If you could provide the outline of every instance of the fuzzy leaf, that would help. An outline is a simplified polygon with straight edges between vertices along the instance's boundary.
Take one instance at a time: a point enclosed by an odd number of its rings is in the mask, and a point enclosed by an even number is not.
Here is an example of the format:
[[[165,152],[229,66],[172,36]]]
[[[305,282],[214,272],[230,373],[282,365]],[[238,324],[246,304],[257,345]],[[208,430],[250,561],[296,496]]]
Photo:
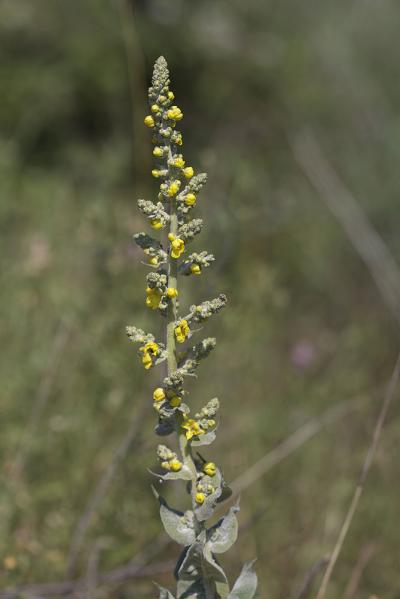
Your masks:
[[[185,514],[179,511],[170,508],[164,498],[155,491],[155,493],[160,503],[160,516],[166,532],[173,540],[180,544],[185,546],[190,545],[195,541],[195,535],[193,523],[193,512],[188,511]]]
[[[215,432],[211,430],[211,432],[205,434],[198,437],[198,439],[192,441],[192,446],[202,446],[209,445],[215,440],[216,436]]]
[[[202,576],[203,543],[203,540],[199,540],[200,536],[191,546],[187,548],[186,552],[182,555],[176,576],[179,580],[194,581]]]
[[[180,580],[177,586],[178,599],[206,599],[206,593],[203,585],[201,580],[192,581]]]
[[[226,484],[224,480],[222,482],[222,490],[221,495],[218,499],[217,502],[220,503],[231,497],[232,493],[232,489]]]
[[[157,435],[162,436],[167,436],[174,432],[175,428],[175,423],[173,419],[172,418],[170,419],[161,419],[155,428],[155,431]]]
[[[159,599],[175,599],[168,589],[165,589],[165,588],[158,585],[156,585],[160,592]]]
[[[257,588],[257,576],[253,569],[253,565],[255,562],[255,560],[247,563],[243,566],[242,571],[234,586],[232,590],[228,596],[228,599],[253,599]]]
[[[203,504],[200,505],[195,508],[195,513],[196,517],[199,521],[203,521],[208,519],[212,514],[215,508],[215,506],[222,492],[222,488],[221,485],[222,481],[222,477],[221,473],[218,469],[216,473],[213,477],[204,476],[201,483],[205,485],[210,484],[215,488],[215,491],[206,497]]]
[[[214,526],[208,531],[208,545],[212,553],[223,553],[229,550],[236,540],[238,535],[238,522],[235,514],[239,511],[239,505],[234,505],[229,510],[228,514],[224,517]]]
[[[150,470],[148,471],[161,480],[165,481],[170,480],[191,480],[191,471],[187,466],[183,465],[181,469],[177,472],[167,472],[166,474],[162,474],[156,473]]]
[[[205,579],[214,582],[222,583],[227,584],[227,578],[221,566],[217,562],[211,552],[210,548],[206,544],[203,550],[203,557],[204,557],[202,565],[203,573]]]
[[[228,599],[229,593],[229,587],[228,583],[222,582],[216,582],[215,585],[218,596],[221,599]]]

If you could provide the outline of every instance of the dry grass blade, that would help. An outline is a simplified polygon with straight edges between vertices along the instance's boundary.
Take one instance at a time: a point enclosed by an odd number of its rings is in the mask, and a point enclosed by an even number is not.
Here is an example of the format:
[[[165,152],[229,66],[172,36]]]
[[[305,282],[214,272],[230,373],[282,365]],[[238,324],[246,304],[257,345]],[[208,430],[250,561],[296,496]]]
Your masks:
[[[98,483],[87,503],[82,515],[79,520],[74,531],[70,547],[66,572],[68,577],[72,576],[76,567],[80,549],[86,533],[93,516],[101,503],[115,477],[119,465],[123,460],[132,446],[139,444],[141,440],[138,435],[144,416],[147,411],[146,405],[135,417],[125,436],[113,456],[113,457]]]
[[[48,363],[43,375],[35,398],[32,404],[30,415],[25,428],[22,434],[18,449],[10,470],[9,481],[13,482],[19,478],[23,472],[28,453],[38,428],[52,391],[54,382],[61,362],[62,356],[70,336],[71,329],[65,322],[61,321],[58,327],[50,353]]]
[[[323,599],[334,568],[342,548],[364,488],[366,478],[370,469],[374,456],[376,452],[388,411],[395,395],[399,380],[400,372],[400,353],[399,355],[381,407],[375,426],[371,443],[369,447],[353,497],[339,534],[338,538],[332,553],[318,593],[316,599]]]
[[[351,401],[347,401],[326,410],[321,416],[317,416],[312,418],[283,441],[275,448],[264,456],[235,479],[230,483],[234,496],[239,494],[263,476],[270,470],[284,459],[290,455],[318,433],[323,428],[341,419],[359,406],[366,399],[363,397],[357,397]]]
[[[329,557],[323,557],[315,563],[306,574],[302,586],[296,594],[295,593],[294,599],[305,599],[309,594],[311,590],[314,581],[318,574],[325,568],[329,561]]]
[[[383,299],[400,326],[400,269],[389,249],[378,233],[371,224],[357,201],[341,180],[336,172],[326,159],[315,138],[310,131],[306,130],[295,138],[291,143],[295,159],[314,188],[343,228],[353,246],[367,267],[380,292]]]

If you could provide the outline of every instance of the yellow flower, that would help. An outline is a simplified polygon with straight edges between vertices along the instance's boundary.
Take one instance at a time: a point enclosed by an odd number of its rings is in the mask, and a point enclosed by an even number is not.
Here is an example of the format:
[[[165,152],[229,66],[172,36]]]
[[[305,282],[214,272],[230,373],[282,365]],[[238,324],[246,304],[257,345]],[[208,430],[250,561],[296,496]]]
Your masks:
[[[176,181],[171,182],[168,188],[168,194],[171,198],[172,197],[178,192],[181,185],[181,182],[178,180],[174,180]]]
[[[157,169],[153,169],[151,172],[152,176],[156,178],[159,178],[161,174],[159,170]]]
[[[197,492],[199,493],[196,493],[195,498],[196,503],[201,504],[203,504],[205,500],[205,494],[201,492]]]
[[[216,474],[217,469],[215,463],[211,462],[207,462],[209,463],[204,464],[203,468],[203,472],[209,476],[212,477]]]
[[[185,202],[187,206],[194,206],[196,202],[196,196],[192,193],[188,193],[185,198]]]
[[[170,233],[168,236],[168,238],[171,243],[171,256],[176,259],[178,259],[184,251],[185,249],[185,245],[183,240]]]
[[[183,114],[180,109],[180,108],[176,106],[172,106],[167,112],[167,115],[168,119],[174,120],[177,121],[181,120],[183,118]]]
[[[142,362],[145,368],[145,369],[149,369],[151,367],[152,363],[152,359],[149,353],[144,353],[143,357],[142,358]]]
[[[184,319],[180,321],[180,322],[175,328],[174,330],[176,339],[178,343],[183,343],[186,339],[190,333],[190,329],[188,325],[187,320]]]
[[[160,350],[156,342],[148,342],[143,346],[138,349],[143,354],[142,358],[142,362],[145,368],[145,369],[149,369],[152,365],[152,358],[158,355]]]
[[[169,400],[171,407],[179,407],[182,401],[182,398],[176,395]]]
[[[167,99],[166,96],[162,95],[160,95],[158,99],[161,104],[164,104]]]
[[[163,156],[163,149],[161,147],[157,146],[153,149],[153,155],[157,157],[159,157]]]
[[[171,91],[169,91],[168,94],[168,98],[169,100],[173,100],[175,97],[173,92]]]
[[[177,132],[175,132],[175,136],[174,140],[177,145],[181,146],[183,145],[183,141],[182,134]]]
[[[161,301],[162,293],[159,289],[147,287],[146,290],[147,297],[146,300],[146,304],[149,308],[153,309],[157,309],[158,308]]]
[[[213,428],[217,425],[216,424],[215,420],[211,419],[210,418],[207,422],[209,428]]]
[[[167,470],[170,470],[171,468],[170,463],[168,461],[165,461],[161,462],[161,467]]]
[[[163,223],[158,219],[153,219],[150,221],[150,225],[153,229],[158,230],[162,228],[163,227]]]
[[[178,292],[176,288],[170,287],[168,287],[167,290],[167,296],[172,299],[178,296]]]
[[[151,115],[149,115],[145,117],[144,122],[145,125],[150,128],[153,128],[155,124],[154,119]]]
[[[194,171],[192,167],[187,167],[183,169],[183,174],[184,172],[185,177],[189,179],[193,177],[194,173]]]
[[[151,111],[156,114],[160,111],[160,107],[156,104],[153,104],[151,107]]]
[[[178,168],[183,168],[185,164],[185,162],[182,156],[181,155],[176,158],[175,158],[174,162],[174,166]]]
[[[172,459],[170,462],[170,467],[173,472],[177,472],[181,470],[182,466],[182,463],[177,459]]]
[[[180,426],[186,431],[185,434],[186,438],[189,440],[194,436],[199,436],[205,433],[204,432],[204,431],[200,426],[198,422],[192,419],[186,419],[182,425]]]
[[[201,273],[201,269],[200,265],[196,264],[192,264],[190,268],[191,273],[195,275],[200,275]]]
[[[154,401],[159,402],[163,401],[165,398],[165,394],[164,389],[159,387],[160,388],[156,388],[153,393],[153,397]]]
[[[150,258],[149,263],[153,266],[157,266],[158,264],[158,260],[157,256],[154,256]]]

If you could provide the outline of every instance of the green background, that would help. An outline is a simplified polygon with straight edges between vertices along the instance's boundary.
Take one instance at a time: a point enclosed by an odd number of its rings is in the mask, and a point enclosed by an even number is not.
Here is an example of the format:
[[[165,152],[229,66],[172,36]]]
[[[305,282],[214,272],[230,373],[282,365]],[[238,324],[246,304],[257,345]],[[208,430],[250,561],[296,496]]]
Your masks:
[[[155,198],[150,137],[143,123],[152,62],[162,53],[168,60],[178,105],[183,109],[184,158],[198,171],[207,171],[210,179],[197,204],[207,227],[193,247],[214,252],[218,262],[202,277],[185,281],[181,292],[187,304],[227,293],[230,306],[204,327],[205,336],[216,335],[218,348],[201,368],[190,398],[195,407],[218,395],[222,405],[218,440],[206,453],[222,467],[228,481],[239,476],[310,419],[341,403],[349,410],[242,492],[241,536],[222,562],[233,581],[243,562],[257,556],[261,599],[293,598],[309,568],[331,550],[352,495],[399,346],[399,321],[356,250],[360,216],[366,217],[400,263],[399,168],[400,129],[399,44],[400,13],[396,1],[321,2],[142,0],[131,6],[123,1],[1,0],[0,5],[0,224],[1,228],[0,369],[1,390],[0,587],[64,580],[73,534],[110,462],[115,464],[115,474],[92,515],[79,548],[74,576],[85,576],[96,563],[100,573],[125,565],[137,556],[152,567],[142,578],[98,587],[90,597],[154,597],[152,579],[173,588],[169,564],[180,550],[172,543],[146,556],[162,531],[146,468],[155,468],[154,415],[150,399],[158,374],[144,372],[123,331],[127,323],[160,333],[162,321],[144,307],[145,268],[141,251],[132,244],[131,236],[146,226],[135,205],[136,197]],[[362,499],[330,584],[328,598],[400,598],[398,437],[399,405],[394,405]],[[341,201],[344,187],[359,207],[349,234],[330,211],[325,200]],[[318,188],[306,173],[305,162],[320,175],[333,177],[334,189]],[[130,430],[133,441],[118,464],[113,457]],[[306,138],[312,136],[322,163],[309,156]],[[179,502],[180,487],[166,490],[171,502]],[[385,279],[387,260],[377,266]]]

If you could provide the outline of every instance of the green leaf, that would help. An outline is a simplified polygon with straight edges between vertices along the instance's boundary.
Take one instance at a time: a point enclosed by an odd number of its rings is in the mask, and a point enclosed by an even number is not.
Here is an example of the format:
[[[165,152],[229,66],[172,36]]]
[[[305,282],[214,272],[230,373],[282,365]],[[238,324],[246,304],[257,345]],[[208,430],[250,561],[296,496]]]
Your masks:
[[[166,532],[173,540],[182,545],[186,546],[191,545],[194,541],[196,536],[194,531],[193,514],[192,510],[184,513],[170,508],[164,498],[162,497],[154,490],[160,504],[160,516]]]
[[[238,504],[231,507],[227,515],[217,522],[218,523],[207,531],[207,543],[212,553],[216,553],[217,554],[226,552],[236,541],[238,534],[238,522],[236,516],[236,514],[240,509]]]
[[[227,599],[253,599],[257,588],[257,576],[253,569],[253,565],[256,561],[254,560],[249,562],[244,565],[241,573]]]

